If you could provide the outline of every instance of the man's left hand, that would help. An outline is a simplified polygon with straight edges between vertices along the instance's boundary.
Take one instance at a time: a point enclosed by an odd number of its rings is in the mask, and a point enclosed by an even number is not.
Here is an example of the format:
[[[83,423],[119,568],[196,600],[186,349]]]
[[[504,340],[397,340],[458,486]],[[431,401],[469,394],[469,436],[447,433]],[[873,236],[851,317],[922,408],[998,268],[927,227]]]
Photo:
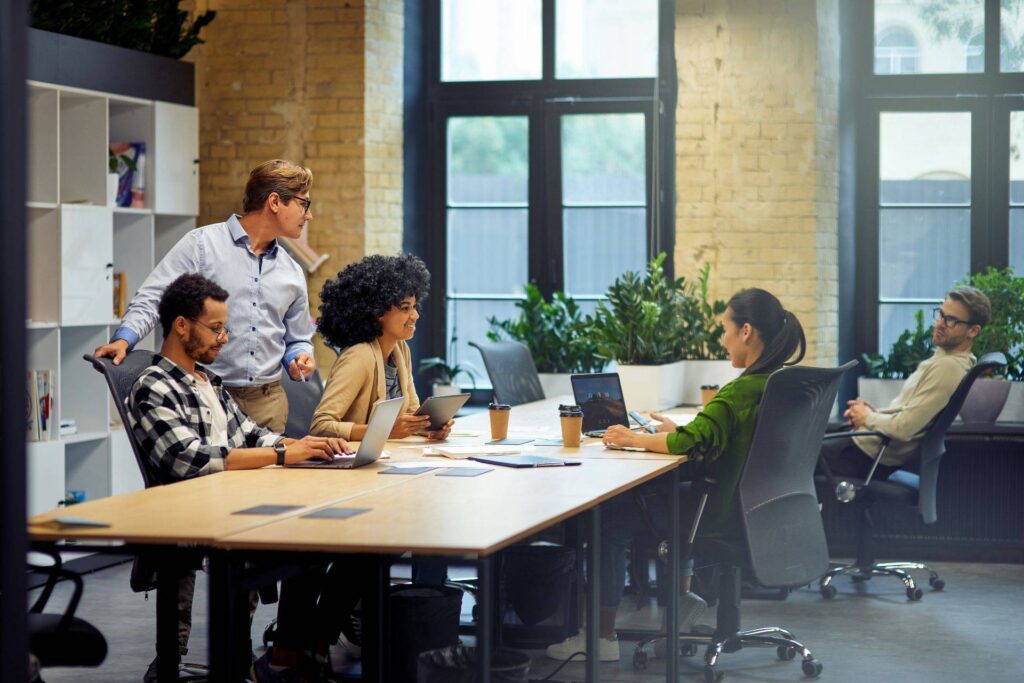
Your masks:
[[[301,352],[291,361],[288,367],[290,377],[296,381],[304,381],[316,370],[316,364],[314,359],[309,353]]]

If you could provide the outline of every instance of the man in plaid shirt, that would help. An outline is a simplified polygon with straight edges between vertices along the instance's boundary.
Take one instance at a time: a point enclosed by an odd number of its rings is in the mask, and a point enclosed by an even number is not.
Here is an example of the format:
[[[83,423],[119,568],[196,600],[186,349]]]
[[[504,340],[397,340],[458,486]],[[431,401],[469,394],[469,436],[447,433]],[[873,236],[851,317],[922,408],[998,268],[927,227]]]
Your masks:
[[[337,453],[353,453],[352,448],[343,439],[311,436],[298,440],[284,437],[258,425],[243,413],[224,388],[219,377],[203,367],[214,361],[229,338],[227,292],[214,282],[198,274],[185,274],[172,281],[163,294],[158,308],[165,339],[155,364],[144,371],[136,381],[127,400],[130,427],[147,453],[158,480],[164,484],[231,469],[250,469],[294,463],[313,458],[329,460]],[[195,571],[188,571],[179,581],[179,655],[187,652]],[[156,660],[143,680],[155,680]]]

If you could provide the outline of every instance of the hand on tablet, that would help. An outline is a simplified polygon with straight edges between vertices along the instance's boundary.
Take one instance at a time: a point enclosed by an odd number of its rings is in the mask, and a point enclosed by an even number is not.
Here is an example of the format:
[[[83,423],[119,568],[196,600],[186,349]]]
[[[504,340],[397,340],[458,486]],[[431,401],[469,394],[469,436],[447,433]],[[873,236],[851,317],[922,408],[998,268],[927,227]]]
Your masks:
[[[450,420],[438,430],[427,431],[426,434],[427,438],[434,440],[446,440],[448,437],[454,424],[454,420]]]
[[[389,436],[390,439],[400,439],[426,430],[430,421],[430,417],[425,415],[419,416],[409,413],[398,416]]]

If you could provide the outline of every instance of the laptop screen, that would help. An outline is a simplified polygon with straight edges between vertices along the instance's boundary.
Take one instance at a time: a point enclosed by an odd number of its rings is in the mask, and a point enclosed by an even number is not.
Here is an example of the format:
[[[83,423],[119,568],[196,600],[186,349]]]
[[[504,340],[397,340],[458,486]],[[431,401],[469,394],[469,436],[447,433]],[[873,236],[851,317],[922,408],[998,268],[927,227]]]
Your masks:
[[[571,379],[575,399],[583,412],[583,422],[582,429],[584,433],[603,431],[612,425],[630,426],[618,373],[572,374]]]

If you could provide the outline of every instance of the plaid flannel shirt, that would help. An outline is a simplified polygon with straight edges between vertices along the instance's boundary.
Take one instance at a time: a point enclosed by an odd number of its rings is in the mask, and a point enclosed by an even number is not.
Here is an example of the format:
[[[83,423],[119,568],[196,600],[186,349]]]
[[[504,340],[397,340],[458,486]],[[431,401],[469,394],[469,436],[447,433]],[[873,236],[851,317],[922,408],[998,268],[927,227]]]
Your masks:
[[[209,409],[203,404],[195,387],[195,378],[166,358],[155,354],[156,363],[145,370],[136,381],[126,401],[131,429],[142,448],[148,454],[158,482],[167,483],[223,471],[227,454],[232,448],[271,447],[283,437],[259,426],[241,411],[237,404],[225,390],[219,377],[197,364],[196,369],[205,373],[214,387],[227,417],[228,446],[207,444],[211,427]]]

